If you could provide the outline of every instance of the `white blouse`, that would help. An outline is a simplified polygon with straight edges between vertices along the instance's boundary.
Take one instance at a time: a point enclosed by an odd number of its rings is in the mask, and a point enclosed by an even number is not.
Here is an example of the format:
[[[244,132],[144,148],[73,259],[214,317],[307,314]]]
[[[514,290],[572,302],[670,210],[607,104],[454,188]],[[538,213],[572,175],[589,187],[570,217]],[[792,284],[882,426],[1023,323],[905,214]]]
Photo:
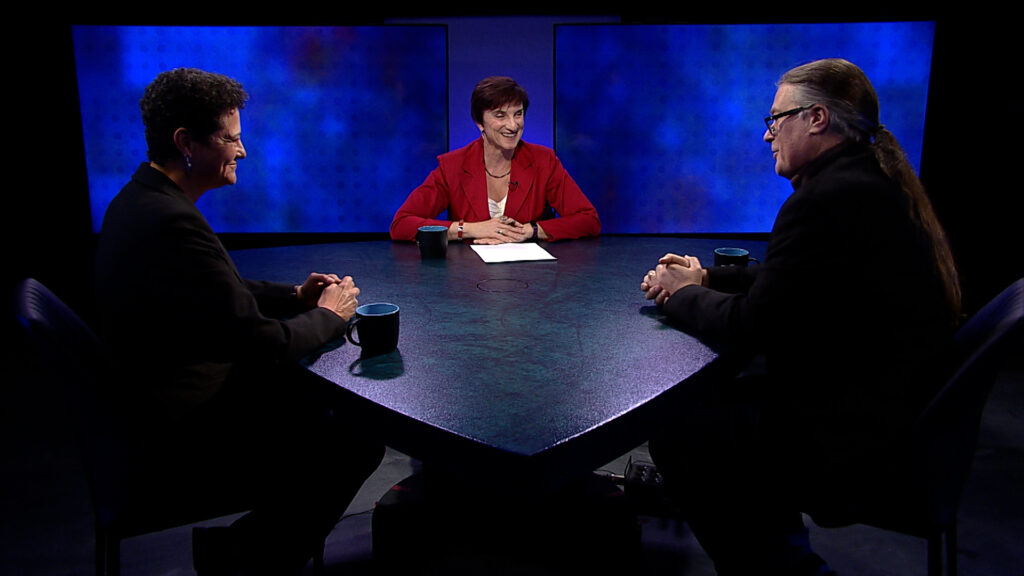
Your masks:
[[[489,211],[491,218],[493,218],[504,214],[505,206],[507,198],[507,195],[499,201],[495,201],[488,198],[488,203]]]

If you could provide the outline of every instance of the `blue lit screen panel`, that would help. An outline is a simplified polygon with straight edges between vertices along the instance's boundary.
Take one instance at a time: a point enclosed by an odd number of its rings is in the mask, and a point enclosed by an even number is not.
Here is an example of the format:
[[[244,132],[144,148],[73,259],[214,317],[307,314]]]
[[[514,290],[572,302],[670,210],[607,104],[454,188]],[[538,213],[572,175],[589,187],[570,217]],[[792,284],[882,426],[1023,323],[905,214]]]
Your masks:
[[[791,67],[819,58],[843,57],[859,65],[873,82],[881,103],[881,121],[896,135],[916,169],[920,166],[935,27],[933,22],[717,25],[559,25],[555,32],[555,144],[558,155],[599,211],[605,233],[740,233],[769,231],[779,208],[792,189],[788,181],[776,176],[762,118],[769,113],[779,76]]]
[[[217,232],[386,232],[396,208],[436,164],[436,156],[447,150],[447,111],[446,28],[442,26],[257,27],[77,26],[72,28],[93,228],[98,231],[107,205],[147,155],[138,102],[146,86],[162,71],[178,67],[197,67],[239,79],[251,97],[240,117],[247,158],[238,163],[238,184],[205,193],[198,204]]]

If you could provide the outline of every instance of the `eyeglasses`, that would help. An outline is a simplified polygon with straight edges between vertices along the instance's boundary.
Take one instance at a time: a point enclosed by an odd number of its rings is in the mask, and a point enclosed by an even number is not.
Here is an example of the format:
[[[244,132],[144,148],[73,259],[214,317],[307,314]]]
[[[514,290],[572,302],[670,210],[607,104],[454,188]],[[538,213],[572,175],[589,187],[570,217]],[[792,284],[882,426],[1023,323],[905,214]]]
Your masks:
[[[774,136],[776,136],[775,121],[781,118],[795,114],[811,108],[813,104],[805,106],[792,109],[763,118],[769,132]]]

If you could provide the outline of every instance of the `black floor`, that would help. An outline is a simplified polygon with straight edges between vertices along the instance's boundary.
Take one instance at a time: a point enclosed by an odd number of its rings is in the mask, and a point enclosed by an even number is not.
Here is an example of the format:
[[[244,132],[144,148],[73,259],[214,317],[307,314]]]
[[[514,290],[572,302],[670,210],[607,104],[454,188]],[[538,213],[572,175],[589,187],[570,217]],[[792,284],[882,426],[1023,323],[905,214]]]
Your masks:
[[[50,391],[36,389],[23,379],[7,377],[4,386],[2,411],[3,451],[0,539],[0,575],[90,575],[93,558],[92,519],[82,472],[59,400]],[[1024,576],[1024,385],[1024,362],[1019,362],[1000,377],[985,412],[975,464],[962,504],[959,551],[960,573],[964,576]],[[861,526],[838,529],[821,529],[811,525],[812,543],[841,575],[906,576],[925,573],[925,542],[914,538]],[[387,573],[372,554],[371,522],[375,504],[392,486],[415,471],[418,462],[390,449],[382,465],[365,485],[327,541],[326,574],[366,575]],[[684,524],[654,516],[643,516],[640,543],[631,574],[711,575],[715,571]],[[190,526],[126,540],[122,546],[122,575],[191,575]],[[645,445],[597,470],[599,474],[622,475],[628,460],[648,460]],[[537,521],[567,531],[575,529],[573,520],[554,505]],[[484,574],[509,573],[509,558],[478,562],[470,572]],[[231,517],[210,521],[203,525],[230,523]]]

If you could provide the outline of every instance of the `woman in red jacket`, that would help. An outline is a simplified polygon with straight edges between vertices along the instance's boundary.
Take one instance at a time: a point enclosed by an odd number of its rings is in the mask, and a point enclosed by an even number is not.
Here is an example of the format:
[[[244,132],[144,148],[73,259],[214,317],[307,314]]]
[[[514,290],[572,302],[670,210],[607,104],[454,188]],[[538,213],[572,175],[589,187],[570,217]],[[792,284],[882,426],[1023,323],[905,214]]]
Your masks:
[[[439,156],[438,165],[421,185],[414,190],[395,214],[390,230],[392,240],[415,240],[417,229],[425,225],[442,225],[447,227],[449,240],[470,239],[474,242],[491,244],[537,240],[556,240],[593,236],[600,233],[600,222],[596,210],[550,148],[524,142],[522,136],[525,115],[529,102],[526,91],[510,77],[488,77],[476,85],[471,97],[471,114],[481,132],[481,138],[460,149]],[[448,220],[438,220],[437,216],[446,211]]]

